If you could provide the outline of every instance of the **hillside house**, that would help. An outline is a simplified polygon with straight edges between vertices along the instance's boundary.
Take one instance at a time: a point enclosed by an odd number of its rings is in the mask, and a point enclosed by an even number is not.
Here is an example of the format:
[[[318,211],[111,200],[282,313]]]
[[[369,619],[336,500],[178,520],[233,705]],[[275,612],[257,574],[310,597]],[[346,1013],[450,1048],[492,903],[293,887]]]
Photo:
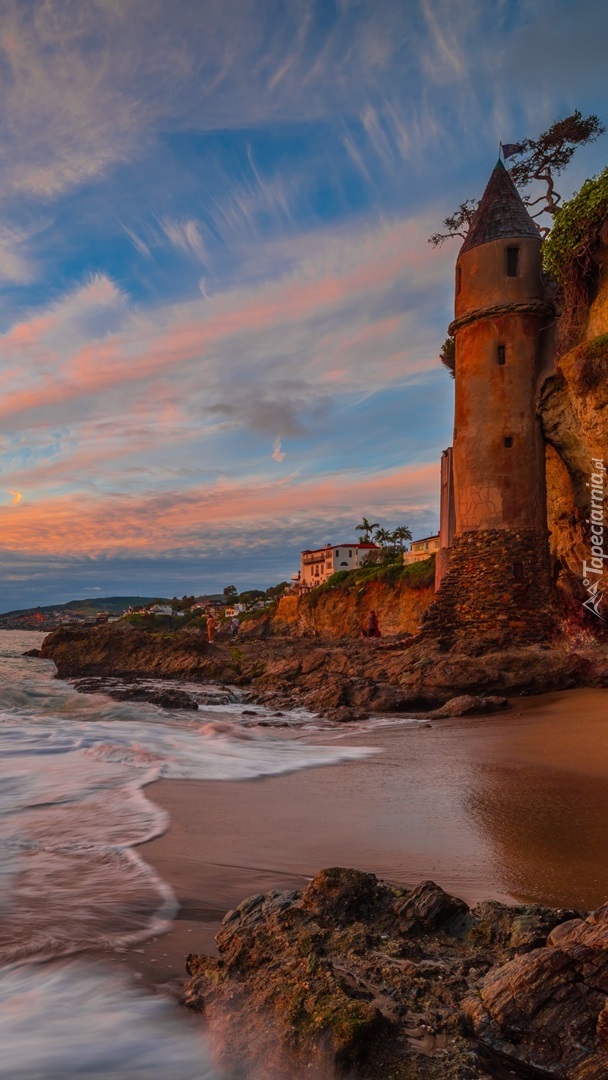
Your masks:
[[[372,552],[379,551],[378,545],[371,543],[351,543],[336,545],[326,545],[322,548],[312,550],[308,549],[301,552],[300,572],[293,576],[294,583],[300,591],[306,590],[321,584],[328,580],[333,574],[343,570],[353,570],[363,565],[367,560]]]
[[[438,551],[440,547],[440,537],[438,534],[411,542],[409,551],[403,553],[403,562],[406,566],[413,563],[425,560]]]

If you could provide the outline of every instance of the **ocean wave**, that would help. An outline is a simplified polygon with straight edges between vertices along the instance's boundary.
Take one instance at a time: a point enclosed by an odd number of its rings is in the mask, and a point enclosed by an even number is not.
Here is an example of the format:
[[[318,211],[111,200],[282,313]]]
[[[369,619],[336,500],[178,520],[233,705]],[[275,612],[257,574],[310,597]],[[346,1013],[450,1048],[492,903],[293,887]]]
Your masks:
[[[202,1037],[177,1016],[174,1006],[166,1000],[143,993],[122,976],[100,964],[80,962],[0,970],[0,1077],[12,1080],[80,1080],[94,1075],[105,1080],[218,1080]]]
[[[245,780],[364,758],[375,751],[365,747],[310,745],[290,732],[274,733],[260,727],[244,728],[234,704],[203,706],[195,713],[182,714],[137,702],[119,702],[101,695],[80,695],[70,685],[54,679],[50,667],[13,654],[7,657],[6,635],[0,635],[0,873],[2,921],[0,932],[0,964],[61,956],[91,948],[124,946],[162,931],[175,912],[175,900],[169,888],[133,849],[167,829],[167,815],[145,796],[143,787],[158,778],[212,780]]]

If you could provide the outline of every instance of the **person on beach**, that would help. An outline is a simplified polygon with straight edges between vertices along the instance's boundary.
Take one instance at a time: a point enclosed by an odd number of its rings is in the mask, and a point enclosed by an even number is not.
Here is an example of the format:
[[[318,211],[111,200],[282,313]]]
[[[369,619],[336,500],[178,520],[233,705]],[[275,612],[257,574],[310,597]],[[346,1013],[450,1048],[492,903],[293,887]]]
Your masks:
[[[213,644],[216,629],[217,625],[217,621],[213,614],[209,614],[207,618],[207,630],[208,642]]]
[[[363,631],[363,636],[370,638],[380,637],[381,635],[379,627],[377,614],[375,610],[371,610],[369,614],[366,627]]]
[[[239,623],[238,619],[236,615],[231,617],[230,626],[230,635],[231,639],[235,639],[237,637],[239,628]]]

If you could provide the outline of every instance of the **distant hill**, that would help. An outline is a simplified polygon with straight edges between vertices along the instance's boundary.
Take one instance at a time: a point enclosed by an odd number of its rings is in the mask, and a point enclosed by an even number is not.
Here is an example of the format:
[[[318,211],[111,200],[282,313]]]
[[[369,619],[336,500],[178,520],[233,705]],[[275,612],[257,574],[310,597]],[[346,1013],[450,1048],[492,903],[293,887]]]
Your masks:
[[[83,617],[96,615],[99,611],[106,611],[114,615],[121,615],[125,609],[133,606],[137,607],[156,602],[171,603],[170,599],[155,597],[129,596],[115,596],[111,597],[98,597],[73,600],[63,604],[54,604],[23,609],[16,609],[0,614],[0,626],[5,619],[17,619],[36,615],[49,616],[56,613],[60,613],[78,615]]]

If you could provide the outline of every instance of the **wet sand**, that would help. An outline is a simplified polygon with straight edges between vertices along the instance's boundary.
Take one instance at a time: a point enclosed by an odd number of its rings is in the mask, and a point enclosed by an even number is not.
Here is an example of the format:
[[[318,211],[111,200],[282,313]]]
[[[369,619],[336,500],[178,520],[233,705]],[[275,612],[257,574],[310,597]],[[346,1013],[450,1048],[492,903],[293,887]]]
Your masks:
[[[168,810],[172,820],[167,834],[137,849],[174,890],[182,906],[170,932],[116,959],[134,969],[147,982],[183,981],[185,954],[214,951],[214,936],[225,911],[247,896],[275,888],[301,887],[319,868],[333,865],[354,866],[394,882],[410,886],[430,878],[471,904],[485,898],[591,908],[608,900],[608,690],[582,689],[514,700],[511,712],[494,716],[435,721],[431,727],[413,728],[398,723],[357,736],[344,729],[342,744],[374,746],[380,752],[365,760],[247,782],[160,781],[147,788],[147,796]]]

